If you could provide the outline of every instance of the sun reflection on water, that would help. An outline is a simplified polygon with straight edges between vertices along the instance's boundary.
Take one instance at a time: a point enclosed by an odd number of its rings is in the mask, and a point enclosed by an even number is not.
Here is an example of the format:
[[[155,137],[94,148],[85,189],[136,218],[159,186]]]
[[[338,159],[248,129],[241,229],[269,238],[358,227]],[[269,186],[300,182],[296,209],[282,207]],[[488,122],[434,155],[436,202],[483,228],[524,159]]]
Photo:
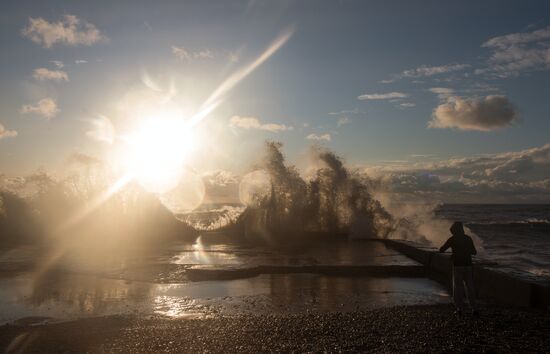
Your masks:
[[[200,311],[202,306],[203,305],[198,304],[196,299],[183,298],[175,296],[160,295],[154,299],[154,313],[158,315],[174,318],[191,317],[204,317],[204,311]]]
[[[241,263],[235,252],[226,252],[216,249],[216,247],[209,247],[205,245],[200,235],[190,249],[192,250],[185,250],[173,257],[172,262],[174,264],[199,264],[203,265],[216,264],[233,265]]]

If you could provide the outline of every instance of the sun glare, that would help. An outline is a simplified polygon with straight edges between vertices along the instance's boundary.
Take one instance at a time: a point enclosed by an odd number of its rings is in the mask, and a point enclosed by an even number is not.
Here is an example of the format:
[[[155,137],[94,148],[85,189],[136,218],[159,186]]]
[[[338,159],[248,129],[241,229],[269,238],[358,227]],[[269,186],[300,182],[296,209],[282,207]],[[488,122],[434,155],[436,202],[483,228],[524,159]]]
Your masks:
[[[142,119],[136,130],[125,136],[126,146],[123,159],[129,173],[148,191],[158,193],[164,193],[176,187],[183,175],[185,163],[196,146],[196,142],[187,121],[182,118],[177,112],[164,112],[156,116]]]

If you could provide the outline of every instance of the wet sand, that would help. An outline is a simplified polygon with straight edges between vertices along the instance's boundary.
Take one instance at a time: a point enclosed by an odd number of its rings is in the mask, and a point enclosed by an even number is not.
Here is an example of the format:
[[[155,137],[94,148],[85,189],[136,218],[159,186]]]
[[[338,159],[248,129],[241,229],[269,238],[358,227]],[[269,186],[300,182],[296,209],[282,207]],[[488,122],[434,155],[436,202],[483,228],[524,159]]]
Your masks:
[[[17,325],[5,325],[0,328],[0,348],[4,351],[45,352],[128,352],[140,353],[163,352],[207,352],[312,351],[414,352],[497,352],[501,353],[544,352],[550,347],[550,317],[548,311],[533,311],[492,307],[484,307],[479,318],[466,315],[456,318],[451,305],[429,305],[425,306],[394,307],[354,312],[304,313],[292,315],[248,315],[199,319],[183,319],[171,320],[157,317],[123,316],[94,318],[41,326]]]

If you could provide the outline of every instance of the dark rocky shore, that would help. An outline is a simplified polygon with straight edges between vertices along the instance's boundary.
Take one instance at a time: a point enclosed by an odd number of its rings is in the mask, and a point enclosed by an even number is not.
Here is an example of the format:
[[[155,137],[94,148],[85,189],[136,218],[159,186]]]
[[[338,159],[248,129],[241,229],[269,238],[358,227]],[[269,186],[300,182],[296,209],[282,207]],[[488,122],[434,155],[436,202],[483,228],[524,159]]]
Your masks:
[[[292,315],[247,316],[200,319],[181,319],[173,320],[158,318],[128,317],[101,317],[62,323],[36,326],[22,325],[6,325],[0,328],[0,347],[1,351],[30,352],[203,352],[318,351],[405,352],[497,352],[507,353],[530,352],[546,352],[550,346],[550,317],[548,311],[515,309],[492,307],[483,308],[478,318],[467,314],[457,318],[451,305],[432,305],[426,306],[392,307],[362,312],[340,313],[307,313]]]

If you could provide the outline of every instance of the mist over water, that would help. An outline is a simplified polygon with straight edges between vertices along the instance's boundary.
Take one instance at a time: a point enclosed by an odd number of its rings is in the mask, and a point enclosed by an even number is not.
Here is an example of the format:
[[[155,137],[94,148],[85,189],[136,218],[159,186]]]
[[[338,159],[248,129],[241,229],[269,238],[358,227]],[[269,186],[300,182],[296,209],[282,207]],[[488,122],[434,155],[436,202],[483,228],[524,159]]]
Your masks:
[[[24,244],[38,245],[49,248],[63,247],[65,253],[77,253],[80,259],[92,259],[106,250],[113,254],[149,251],[156,245],[173,240],[191,239],[200,231],[228,230],[251,241],[265,243],[315,241],[315,237],[328,238],[399,238],[438,243],[448,234],[449,221],[436,219],[433,212],[436,205],[426,204],[422,206],[395,202],[394,194],[379,181],[346,167],[342,159],[329,150],[314,146],[310,152],[311,168],[304,177],[297,168],[288,164],[282,152],[282,143],[266,142],[264,158],[254,166],[255,170],[241,178],[239,195],[242,205],[227,205],[209,209],[199,205],[203,197],[194,193],[196,188],[177,189],[177,200],[189,199],[188,208],[184,202],[175,210],[168,209],[166,201],[171,199],[170,194],[157,195],[150,193],[131,181],[97,203],[98,198],[116,182],[103,162],[83,155],[74,155],[64,176],[55,178],[43,171],[23,178],[3,179],[0,194],[0,228],[2,232],[1,247],[7,249]],[[202,185],[194,174],[193,184]]]
[[[77,161],[77,166],[61,177],[54,177],[44,172],[40,172],[27,177],[4,180],[0,193],[1,207],[0,220],[1,246],[4,251],[20,246],[27,245],[45,250],[40,253],[43,262],[60,264],[69,263],[74,266],[87,268],[119,262],[122,258],[148,253],[164,242],[178,238],[188,237],[194,233],[193,229],[176,220],[172,213],[162,204],[156,196],[143,190],[139,185],[131,182],[106,197],[104,193],[112,187],[113,179],[99,161]]]
[[[248,207],[238,222],[245,223],[244,231],[248,239],[270,242],[309,240],[314,241],[315,237],[344,238],[396,238],[407,239],[425,243],[438,243],[448,235],[449,221],[436,219],[433,211],[437,205],[424,202],[421,208],[396,202],[397,198],[383,181],[373,179],[361,172],[347,168],[341,158],[325,148],[313,147],[310,152],[311,167],[306,178],[295,167],[288,165],[282,152],[282,144],[275,142],[266,142],[264,159],[257,165],[258,169],[244,177],[240,189],[241,199]]]
[[[287,163],[280,142],[266,142],[263,158],[253,166],[253,171],[242,178],[238,190],[241,204],[226,205],[212,204],[199,205],[204,196],[194,185],[204,185],[194,174],[189,185],[177,189],[174,196],[149,193],[136,182],[129,181],[116,189],[117,181],[107,165],[101,161],[82,155],[74,155],[64,175],[55,177],[43,171],[21,178],[3,178],[0,193],[0,246],[2,253],[23,246],[35,249],[31,262],[42,271],[61,269],[108,274],[126,269],[131,264],[142,264],[158,257],[175,243],[193,243],[198,235],[214,231],[225,239],[277,247],[302,247],[317,246],[323,241],[362,238],[398,238],[439,245],[447,236],[451,221],[436,218],[433,211],[437,205],[400,203],[398,198],[381,181],[370,178],[360,171],[349,169],[341,158],[325,148],[315,147],[310,150],[310,168],[305,175]],[[178,205],[175,211],[170,209],[170,205]]]
[[[454,220],[464,221],[468,234],[472,236],[481,258],[498,261],[540,276],[547,276],[547,256],[546,252],[548,229],[547,210],[538,206],[461,206],[457,208],[441,204],[420,195],[412,201],[393,191],[383,178],[367,176],[363,171],[347,167],[341,158],[325,148],[315,147],[310,150],[310,167],[303,172],[286,162],[280,142],[266,142],[263,157],[252,167],[252,171],[233,183],[235,193],[239,193],[240,203],[199,203],[204,197],[193,186],[203,184],[199,176],[194,174],[190,186],[178,189],[176,212],[170,209],[166,194],[158,195],[148,192],[137,183],[130,181],[106,197],[105,192],[111,189],[116,180],[104,162],[80,155],[74,156],[64,174],[56,177],[43,171],[24,177],[12,178],[2,177],[0,184],[0,256],[22,247],[32,247],[35,251],[32,260],[40,269],[66,268],[78,271],[107,271],[124,267],[129,262],[152,259],[171,247],[174,242],[193,243],[199,235],[213,231],[211,239],[224,235],[224,239],[277,247],[316,246],[329,239],[386,238],[404,239],[438,247],[450,236],[449,228]],[[190,202],[183,199],[190,194]]]

